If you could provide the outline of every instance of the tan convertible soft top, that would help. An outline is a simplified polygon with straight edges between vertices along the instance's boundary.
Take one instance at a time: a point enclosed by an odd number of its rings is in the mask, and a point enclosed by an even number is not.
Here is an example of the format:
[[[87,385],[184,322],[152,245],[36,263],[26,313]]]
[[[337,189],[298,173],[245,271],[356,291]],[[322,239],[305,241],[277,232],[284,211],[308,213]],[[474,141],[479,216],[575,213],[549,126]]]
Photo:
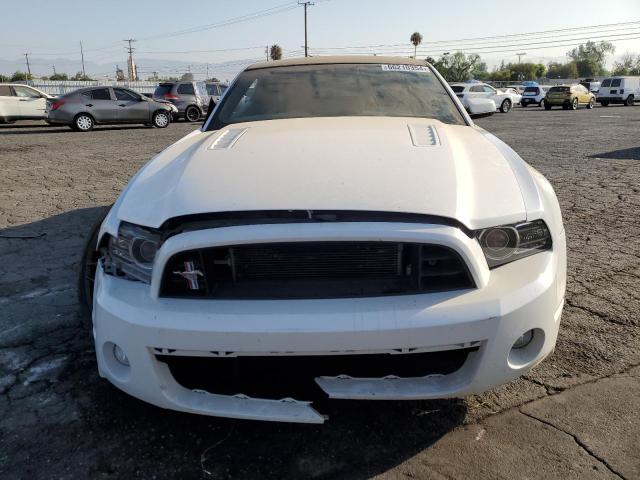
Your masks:
[[[292,58],[282,60],[256,63],[251,65],[245,69],[248,70],[286,66],[325,64],[352,64],[356,63],[367,64],[391,64],[414,65],[428,65],[427,61],[404,57],[400,57],[364,55],[356,56],[323,56]]]

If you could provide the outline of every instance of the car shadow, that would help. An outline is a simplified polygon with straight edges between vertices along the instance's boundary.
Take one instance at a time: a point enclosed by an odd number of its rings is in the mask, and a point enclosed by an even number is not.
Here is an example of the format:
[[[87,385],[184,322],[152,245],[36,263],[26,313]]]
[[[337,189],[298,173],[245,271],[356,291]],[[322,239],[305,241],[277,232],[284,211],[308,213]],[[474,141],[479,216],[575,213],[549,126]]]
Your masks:
[[[160,478],[368,478],[397,466],[430,446],[464,421],[467,411],[466,403],[456,400],[412,401],[357,401],[324,399],[316,408],[330,418],[322,425],[289,424],[234,420],[180,413],[155,407],[127,395],[98,376],[89,315],[80,306],[76,296],[77,282],[83,248],[95,223],[105,211],[106,206],[73,210],[37,221],[0,230],[0,249],[5,274],[0,275],[0,296],[6,316],[0,323],[0,345],[12,358],[17,370],[8,374],[25,376],[24,367],[44,358],[64,359],[64,367],[57,374],[45,373],[11,393],[14,397],[4,404],[4,434],[13,439],[4,448],[4,471],[21,475],[27,458],[33,477],[63,476],[72,467],[75,477]],[[200,375],[215,375],[214,371],[203,371]]]
[[[51,126],[45,125],[49,128],[43,128],[40,126],[21,126],[25,129],[17,130],[13,130],[14,127],[9,128],[5,127],[0,129],[0,135],[25,135],[40,134],[63,133],[83,133],[88,134],[116,130],[121,130],[125,129],[129,130],[142,129],[150,129],[154,127],[143,125],[128,125],[106,126],[96,126],[89,132],[77,132],[67,126]]]
[[[603,159],[633,160],[640,160],[640,147],[631,147],[631,148],[615,150],[609,152],[601,153],[590,156],[590,158]]]

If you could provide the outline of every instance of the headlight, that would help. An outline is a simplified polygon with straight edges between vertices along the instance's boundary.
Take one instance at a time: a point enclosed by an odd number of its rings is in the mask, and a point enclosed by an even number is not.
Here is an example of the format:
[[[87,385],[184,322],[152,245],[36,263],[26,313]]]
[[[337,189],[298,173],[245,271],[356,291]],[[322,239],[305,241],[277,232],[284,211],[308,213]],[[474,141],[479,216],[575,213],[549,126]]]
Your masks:
[[[125,222],[121,222],[118,231],[118,237],[110,237],[109,246],[110,261],[117,274],[121,274],[131,279],[138,280],[150,284],[154,258],[159,247],[160,237],[160,233],[154,230]]]
[[[476,232],[476,236],[485,255],[489,267],[493,268],[542,251],[551,249],[552,243],[549,229],[543,220],[536,220],[531,222],[487,228]]]

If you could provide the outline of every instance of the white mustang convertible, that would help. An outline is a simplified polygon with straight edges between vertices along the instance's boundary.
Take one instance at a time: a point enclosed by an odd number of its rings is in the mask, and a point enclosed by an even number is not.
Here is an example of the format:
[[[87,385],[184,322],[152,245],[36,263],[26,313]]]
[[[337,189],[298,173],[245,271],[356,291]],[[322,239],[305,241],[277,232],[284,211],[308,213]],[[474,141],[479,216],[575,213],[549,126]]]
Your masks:
[[[320,57],[255,64],[238,75],[204,126],[163,151],[136,174],[97,229],[85,255],[81,292],[91,307],[99,373],[123,391],[160,407],[201,414],[257,420],[321,423],[327,418],[311,406],[315,395],[335,399],[390,400],[458,397],[481,392],[524,374],[554,350],[565,295],[566,267],[565,235],[558,203],[549,182],[496,137],[475,126],[450,88],[430,64],[405,58],[363,57]]]

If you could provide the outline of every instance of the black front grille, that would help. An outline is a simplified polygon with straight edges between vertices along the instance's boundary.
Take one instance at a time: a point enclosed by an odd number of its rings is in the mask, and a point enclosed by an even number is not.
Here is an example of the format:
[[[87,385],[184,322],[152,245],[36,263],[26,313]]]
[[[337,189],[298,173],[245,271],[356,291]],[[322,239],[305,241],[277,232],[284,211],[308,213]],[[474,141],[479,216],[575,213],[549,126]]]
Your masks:
[[[213,247],[182,252],[170,258],[164,270],[160,292],[162,297],[243,299],[349,298],[407,294],[471,288],[475,286],[464,262],[456,252],[444,246],[410,243],[388,242],[292,242]]]

